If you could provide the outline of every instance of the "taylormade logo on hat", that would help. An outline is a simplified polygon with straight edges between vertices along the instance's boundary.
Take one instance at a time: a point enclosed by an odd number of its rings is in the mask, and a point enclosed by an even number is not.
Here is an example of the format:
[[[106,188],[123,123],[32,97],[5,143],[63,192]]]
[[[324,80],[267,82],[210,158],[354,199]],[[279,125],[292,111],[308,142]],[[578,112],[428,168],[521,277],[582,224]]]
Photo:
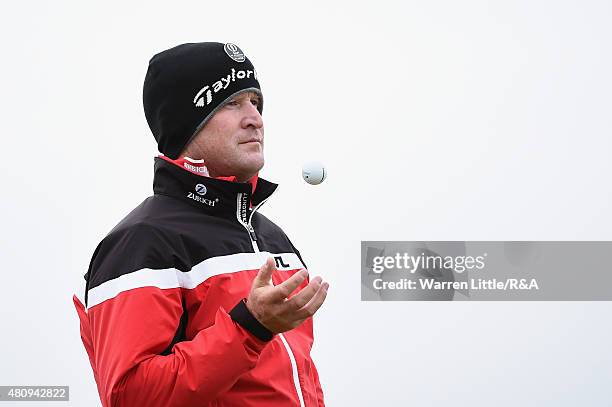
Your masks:
[[[151,58],[143,87],[143,100],[145,115],[150,128],[157,142],[159,152],[172,159],[177,159],[184,148],[220,107],[240,93],[250,91],[257,93],[260,97],[259,112],[263,111],[263,99],[257,73],[252,63],[238,46],[231,43],[204,42],[182,44],[158,53]]]
[[[236,71],[233,67],[230,73],[226,77],[222,77],[212,84],[212,91],[208,85],[199,90],[193,99],[193,103],[198,107],[203,107],[211,103],[213,98],[213,92],[216,93],[223,89],[227,89],[228,86],[237,79],[241,79],[250,78],[251,73],[256,81],[257,79],[257,74],[255,70],[242,70]],[[206,102],[204,99],[203,93],[206,97]]]

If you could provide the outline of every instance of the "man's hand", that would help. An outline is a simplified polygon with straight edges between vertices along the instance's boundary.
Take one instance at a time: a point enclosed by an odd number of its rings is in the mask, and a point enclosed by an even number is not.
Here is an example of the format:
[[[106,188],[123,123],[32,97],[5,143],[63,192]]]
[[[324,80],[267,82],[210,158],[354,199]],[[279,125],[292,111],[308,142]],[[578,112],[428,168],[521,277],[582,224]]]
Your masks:
[[[306,279],[308,272],[304,269],[298,271],[287,280],[276,286],[272,284],[271,277],[276,268],[274,258],[268,258],[254,279],[246,304],[248,309],[258,321],[274,334],[290,330],[298,326],[306,319],[314,315],[323,303],[326,297],[329,284],[322,281],[321,277],[314,277],[309,284],[289,299],[286,298]]]

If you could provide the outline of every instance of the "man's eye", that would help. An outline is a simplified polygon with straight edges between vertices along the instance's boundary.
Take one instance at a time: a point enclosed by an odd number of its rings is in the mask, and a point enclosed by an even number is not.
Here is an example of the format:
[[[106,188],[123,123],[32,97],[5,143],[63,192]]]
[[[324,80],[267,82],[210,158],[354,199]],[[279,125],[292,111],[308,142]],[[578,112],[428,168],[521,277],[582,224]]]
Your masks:
[[[256,106],[259,106],[260,102],[260,100],[258,99],[251,99],[251,103]]]
[[[228,105],[235,106],[239,104],[238,101],[233,100],[231,101],[230,101],[226,104]]]

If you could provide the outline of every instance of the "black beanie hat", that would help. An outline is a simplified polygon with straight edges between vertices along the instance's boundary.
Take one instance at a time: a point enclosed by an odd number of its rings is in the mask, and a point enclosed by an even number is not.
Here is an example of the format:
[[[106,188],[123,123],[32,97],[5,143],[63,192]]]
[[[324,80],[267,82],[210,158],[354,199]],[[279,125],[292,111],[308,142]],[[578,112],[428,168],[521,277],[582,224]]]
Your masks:
[[[146,120],[158,144],[159,151],[172,159],[176,159],[192,138],[205,124],[219,108],[238,94],[249,91],[256,92],[261,98],[258,108],[261,115],[263,107],[263,100],[256,72],[252,64],[239,47],[230,43],[203,42],[183,44],[156,54],[150,60],[143,87],[143,101]]]

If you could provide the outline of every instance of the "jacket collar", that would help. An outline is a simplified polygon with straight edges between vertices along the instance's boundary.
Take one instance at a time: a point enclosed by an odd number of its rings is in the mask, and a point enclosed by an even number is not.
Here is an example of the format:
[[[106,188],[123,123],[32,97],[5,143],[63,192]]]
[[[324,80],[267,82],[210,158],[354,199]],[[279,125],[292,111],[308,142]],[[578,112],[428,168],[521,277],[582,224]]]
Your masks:
[[[190,204],[207,214],[235,219],[246,222],[249,208],[258,206],[267,200],[276,189],[278,185],[261,178],[257,178],[255,183],[242,183],[202,176],[191,172],[159,157],[155,157],[153,191],[157,194],[174,197]],[[256,185],[254,192],[252,185]]]

